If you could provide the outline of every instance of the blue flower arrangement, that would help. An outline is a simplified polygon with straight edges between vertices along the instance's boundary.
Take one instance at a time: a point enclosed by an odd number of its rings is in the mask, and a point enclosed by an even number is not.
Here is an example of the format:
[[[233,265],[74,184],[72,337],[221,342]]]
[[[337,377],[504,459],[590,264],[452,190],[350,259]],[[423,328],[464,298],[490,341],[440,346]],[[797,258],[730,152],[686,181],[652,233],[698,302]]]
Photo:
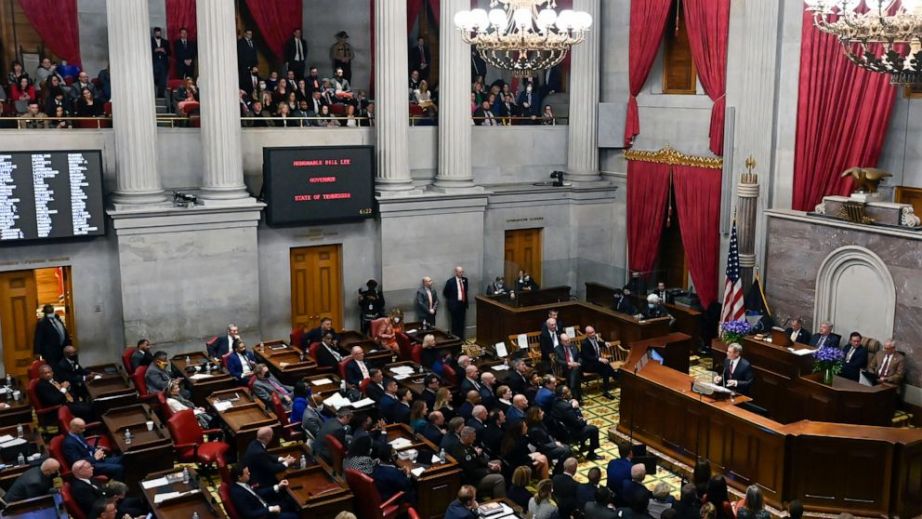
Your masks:
[[[738,319],[740,320],[728,321],[721,324],[721,339],[728,344],[740,342],[741,338],[749,334],[752,329],[748,322],[744,319]]]
[[[832,380],[832,376],[838,374],[842,369],[845,353],[839,347],[821,347],[814,352],[814,372],[824,372],[824,379],[829,381],[830,384]]]

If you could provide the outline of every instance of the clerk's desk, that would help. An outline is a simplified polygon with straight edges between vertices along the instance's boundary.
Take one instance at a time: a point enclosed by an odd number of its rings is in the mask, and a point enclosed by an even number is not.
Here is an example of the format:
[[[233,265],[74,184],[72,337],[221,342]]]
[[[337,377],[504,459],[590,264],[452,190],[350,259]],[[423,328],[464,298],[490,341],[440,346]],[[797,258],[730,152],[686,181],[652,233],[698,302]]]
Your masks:
[[[605,340],[621,340],[622,344],[669,334],[669,319],[665,317],[647,320],[639,320],[630,315],[614,311],[606,307],[561,297],[562,291],[557,288],[546,289],[561,301],[529,306],[519,306],[505,296],[477,296],[477,340],[481,345],[488,346],[507,341],[509,336],[540,330],[542,324],[546,321],[549,310],[558,310],[560,318],[565,326],[593,326]],[[538,298],[545,289],[528,294],[533,298]],[[515,300],[521,302],[521,297],[517,292]]]
[[[632,345],[631,352],[620,374],[621,392],[618,431],[692,467],[698,457],[709,460],[714,472],[723,474],[731,485],[743,492],[749,484],[759,484],[769,505],[777,508],[797,497],[810,510],[832,513],[847,512],[857,515],[915,517],[922,512],[922,431],[802,420],[788,424],[776,422],[740,407],[751,398],[738,396],[732,399],[716,399],[691,392],[692,376],[651,361],[635,373],[637,363],[648,347]],[[613,430],[609,438],[618,440]]]
[[[895,410],[899,388],[891,385],[865,386],[837,375],[832,386],[823,385],[821,373],[812,373],[814,357],[810,355],[800,356],[775,343],[747,336],[742,339],[743,352],[742,356],[752,364],[754,376],[751,394],[755,404],[767,410],[767,416],[781,423],[789,423],[805,419],[820,421],[866,425],[890,426]],[[726,357],[727,344],[715,339],[712,346],[715,370],[719,369]],[[792,348],[799,350],[811,348],[803,344],[793,344]]]
[[[676,319],[673,329],[686,334],[692,338],[692,346],[696,347],[700,345],[703,316],[701,311],[687,306],[665,303],[666,310]],[[614,288],[600,283],[592,282],[586,282],[586,301],[605,307],[611,307],[614,302]],[[634,296],[633,301],[639,310],[644,308],[645,298],[638,294]]]

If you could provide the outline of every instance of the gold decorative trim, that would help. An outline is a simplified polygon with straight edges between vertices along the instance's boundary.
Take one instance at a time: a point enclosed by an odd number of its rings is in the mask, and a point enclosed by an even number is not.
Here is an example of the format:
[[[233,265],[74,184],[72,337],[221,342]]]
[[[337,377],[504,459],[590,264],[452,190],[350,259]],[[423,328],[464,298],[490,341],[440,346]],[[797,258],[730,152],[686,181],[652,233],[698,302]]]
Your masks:
[[[676,150],[669,145],[657,151],[631,150],[624,151],[624,156],[626,160],[633,161],[644,161],[662,164],[675,165],[713,169],[723,169],[723,159],[719,157],[708,157],[689,155],[684,154]]]

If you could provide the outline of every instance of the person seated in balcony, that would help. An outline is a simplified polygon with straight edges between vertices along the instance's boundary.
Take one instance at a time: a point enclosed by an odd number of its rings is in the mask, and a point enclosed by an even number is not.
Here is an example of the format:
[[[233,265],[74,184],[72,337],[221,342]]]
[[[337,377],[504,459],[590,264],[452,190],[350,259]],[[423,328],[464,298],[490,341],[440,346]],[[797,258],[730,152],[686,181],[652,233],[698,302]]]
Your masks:
[[[351,100],[354,97],[349,79],[344,76],[344,70],[339,66],[335,71],[334,77],[332,80],[332,84],[336,98],[340,100],[347,101]]]
[[[70,121],[65,118],[69,116],[68,115],[63,106],[56,106],[54,111],[53,118],[49,119],[48,124],[48,128],[59,129],[65,129],[72,128],[72,125]]]
[[[420,108],[424,110],[429,117],[434,117],[438,110],[438,106],[433,102],[431,92],[430,93],[428,82],[424,80],[419,83],[419,87],[415,93],[415,99]]]
[[[183,86],[176,90],[174,94],[174,99],[176,102],[178,112],[183,115],[189,115],[194,111],[198,109],[199,104],[199,91],[192,78],[186,78]]]
[[[18,114],[25,114],[28,110],[29,105],[37,101],[37,95],[34,87],[27,75],[21,77],[16,83],[12,84],[10,94],[11,100],[15,109]]]
[[[317,121],[319,126],[324,127],[332,128],[336,128],[340,127],[340,122],[331,114],[329,105],[323,105],[320,112],[318,116],[319,117]]]
[[[95,99],[91,90],[87,88],[82,88],[81,95],[76,104],[76,115],[79,117],[98,117],[103,115],[103,105]]]
[[[355,128],[359,126],[359,122],[356,116],[356,110],[355,106],[351,105],[347,105],[346,108],[345,122],[344,126],[352,128]]]
[[[282,127],[296,127],[300,126],[300,121],[292,117],[288,102],[283,102],[278,105],[278,110],[275,116],[280,119],[275,121],[275,125]]]
[[[544,110],[542,113],[542,124],[552,126],[556,125],[556,118],[551,105],[545,105]]]
[[[21,62],[17,61],[13,61],[11,65],[11,70],[8,74],[7,79],[7,84],[13,86],[19,84],[23,77],[31,80],[30,76],[25,70]]]
[[[474,116],[475,124],[481,126],[498,126],[499,124],[495,117],[495,114],[492,112],[490,100],[484,100],[481,107],[474,112]]]
[[[44,129],[48,127],[48,122],[47,115],[40,111],[39,106],[37,102],[32,102],[28,104],[28,110],[24,114],[20,116],[19,128],[24,129]]]
[[[271,116],[270,112],[263,108],[263,104],[259,101],[253,101],[251,111],[246,116],[252,119],[246,121],[250,127],[262,127],[262,128],[274,126],[273,121],[266,119]]]

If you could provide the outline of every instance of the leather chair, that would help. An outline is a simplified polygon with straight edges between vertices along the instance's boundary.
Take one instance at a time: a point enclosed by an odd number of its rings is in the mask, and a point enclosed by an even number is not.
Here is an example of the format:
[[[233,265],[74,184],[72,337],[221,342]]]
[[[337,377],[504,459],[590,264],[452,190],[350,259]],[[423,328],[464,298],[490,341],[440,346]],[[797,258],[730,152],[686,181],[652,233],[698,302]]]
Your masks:
[[[132,379],[138,392],[140,398],[143,403],[154,404],[156,401],[156,395],[149,392],[148,391],[146,383],[146,372],[149,366],[141,365],[132,373]]]
[[[345,475],[346,481],[356,498],[354,502],[356,506],[356,515],[364,519],[396,519],[400,514],[403,508],[400,503],[405,499],[405,492],[399,492],[383,503],[372,478],[353,469],[345,469]]]
[[[290,344],[291,346],[300,348],[303,337],[305,333],[305,327],[301,326],[292,330],[290,334]]]
[[[370,378],[366,378],[361,381],[359,385],[359,389],[362,394],[367,396],[366,394],[367,388],[371,380]]]
[[[422,363],[421,356],[423,348],[421,344],[413,344],[410,355],[411,360],[420,366]]]
[[[411,360],[412,356],[413,342],[404,332],[397,332],[395,335],[399,350],[399,360],[404,361]]]
[[[252,375],[248,378],[247,383],[247,387],[251,392],[252,394],[254,384],[255,384],[256,379],[256,375]]]
[[[420,519],[420,515],[418,513],[413,507],[409,507],[406,511],[407,515],[407,519]]]
[[[45,426],[54,425],[58,410],[62,405],[47,406],[43,406],[36,393],[36,386],[39,382],[39,378],[31,378],[27,386],[27,394],[30,402],[33,408],[36,412],[39,424]]]
[[[281,434],[285,441],[294,442],[303,440],[304,434],[300,423],[290,423],[290,413],[286,411],[277,393],[272,393],[271,400],[272,407],[274,412],[278,418],[281,428]]]
[[[95,422],[86,423],[86,431],[84,435],[88,443],[94,443],[99,447],[105,450],[111,450],[111,444],[107,435],[107,430],[101,422],[97,421]],[[60,406],[57,413],[58,421],[61,434],[65,434],[69,433],[70,423],[75,417],[67,406]]]
[[[225,370],[227,369],[227,365],[228,359],[231,353],[232,352],[225,353],[227,354],[222,355],[220,360],[222,365]]]
[[[330,448],[331,461],[331,465],[333,469],[334,475],[341,475],[343,472],[343,462],[346,452],[344,445],[333,435],[331,433],[325,437]]]
[[[178,461],[182,463],[194,462],[203,465],[216,464],[219,468],[226,465],[225,455],[231,446],[222,441],[202,441],[203,434],[221,434],[221,429],[203,430],[195,418],[193,410],[189,409],[177,413],[168,419],[167,424],[172,437]]]
[[[453,367],[447,364],[443,364],[443,377],[447,380],[453,385],[457,386],[459,383],[458,376]]]
[[[342,381],[346,379],[346,369],[348,365],[353,359],[350,357],[345,357],[339,362],[338,369],[339,375]]]
[[[48,445],[49,454],[60,463],[60,473],[62,478],[66,478],[70,475],[71,471],[70,465],[65,458],[63,454],[63,441],[66,435],[60,434],[53,437],[52,438]]]
[[[86,515],[74,499],[69,482],[65,482],[61,488],[60,491],[62,498],[64,504],[70,517],[74,519],[86,519]]]
[[[126,347],[123,351],[121,356],[122,360],[126,373],[132,373],[131,358],[137,348],[133,347]]]
[[[164,420],[168,419],[173,416],[174,413],[168,404],[166,395],[162,392],[158,392],[156,395],[158,404],[161,411],[161,415]]]
[[[30,380],[39,378],[39,368],[43,365],[47,363],[44,359],[35,359],[30,365],[27,371],[28,377]]]
[[[243,519],[237,511],[232,501],[230,491],[230,485],[233,484],[226,481],[222,481],[218,488],[218,492],[221,503],[227,513],[229,519]]]

